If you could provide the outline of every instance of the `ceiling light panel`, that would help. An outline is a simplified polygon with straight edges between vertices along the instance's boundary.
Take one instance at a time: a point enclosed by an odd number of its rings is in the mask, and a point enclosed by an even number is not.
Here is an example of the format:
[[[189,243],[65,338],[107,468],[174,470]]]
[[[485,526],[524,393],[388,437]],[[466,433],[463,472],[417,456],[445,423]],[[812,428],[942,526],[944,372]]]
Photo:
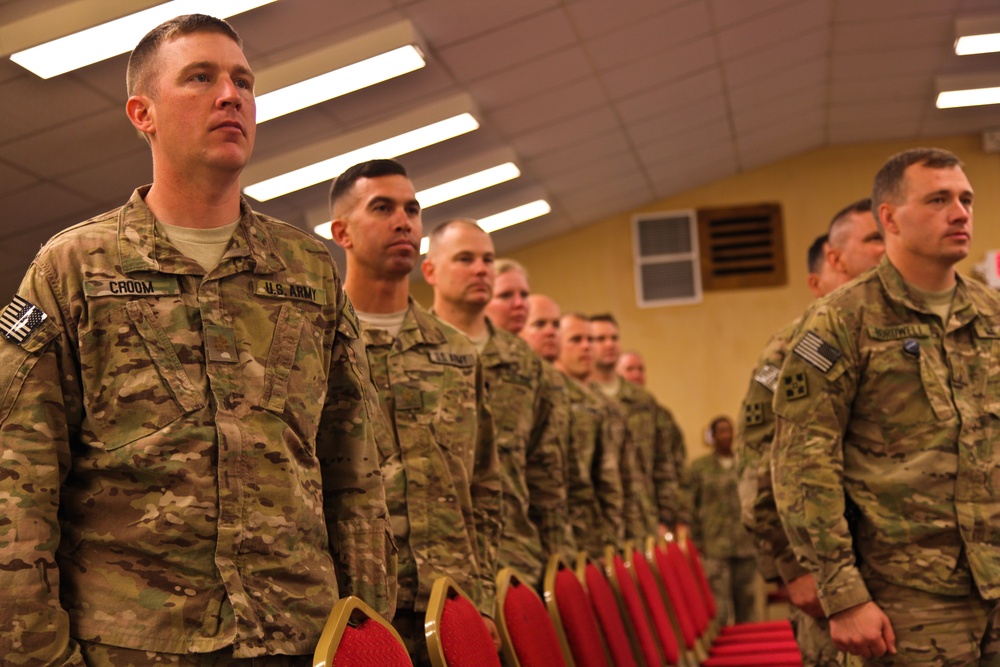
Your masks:
[[[935,104],[937,108],[942,109],[985,105],[1000,104],[1000,73],[987,74],[962,75],[938,77],[936,84],[938,92]]]
[[[1000,51],[1000,16],[992,15],[959,18],[956,22],[956,40],[954,46],[957,55],[972,55],[996,52]]]

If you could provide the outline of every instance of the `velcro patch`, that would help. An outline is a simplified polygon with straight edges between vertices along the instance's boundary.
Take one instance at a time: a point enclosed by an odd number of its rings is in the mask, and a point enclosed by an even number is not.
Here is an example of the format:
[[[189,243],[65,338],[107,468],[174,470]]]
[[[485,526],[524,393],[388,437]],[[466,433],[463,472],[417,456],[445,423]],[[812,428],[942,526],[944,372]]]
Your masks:
[[[0,314],[0,333],[7,339],[19,345],[23,344],[42,324],[48,317],[46,313],[36,306],[19,296],[15,295],[11,302]]]
[[[745,407],[744,421],[746,426],[754,426],[764,423],[765,408],[764,404],[759,402],[755,403],[748,403]]]
[[[808,384],[806,375],[803,373],[797,373],[783,377],[783,386],[785,398],[790,401],[800,399],[808,396]]]
[[[753,379],[773,393],[776,389],[780,373],[780,368],[770,363],[766,363],[758,370]]]
[[[303,300],[322,305],[327,305],[326,293],[324,289],[291,283],[261,280],[256,285],[255,295],[273,298],[294,299]]]
[[[926,338],[931,336],[931,331],[929,326],[925,324],[905,324],[907,325],[885,326],[868,326],[867,330],[870,337],[875,340],[892,340],[910,338]]]
[[[799,343],[792,350],[800,357],[823,373],[827,373],[842,356],[840,351],[825,341],[813,331],[808,331]]]
[[[157,277],[148,279],[88,279],[84,281],[84,293],[89,297],[122,296],[160,296],[181,294],[177,279],[173,277]]]
[[[433,363],[463,367],[470,367],[475,365],[476,361],[475,355],[467,354],[457,354],[433,350],[428,352],[428,357]]]

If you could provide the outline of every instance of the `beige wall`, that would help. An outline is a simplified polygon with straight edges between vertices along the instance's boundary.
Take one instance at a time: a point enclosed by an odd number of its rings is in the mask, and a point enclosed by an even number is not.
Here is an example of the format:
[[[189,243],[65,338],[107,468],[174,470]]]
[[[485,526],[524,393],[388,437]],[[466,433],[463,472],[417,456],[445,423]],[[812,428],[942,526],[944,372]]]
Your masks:
[[[612,311],[621,323],[623,346],[641,351],[646,358],[650,388],[675,414],[686,435],[690,459],[706,452],[701,433],[713,417],[722,413],[735,418],[757,356],[772,333],[802,312],[812,298],[805,285],[805,251],[814,238],[825,231],[831,215],[848,203],[869,194],[874,173],[889,155],[914,145],[898,143],[880,143],[820,149],[687,192],[519,250],[509,254],[530,269],[532,291],[554,297],[564,309],[591,313]],[[789,279],[786,286],[776,288],[706,292],[701,304],[640,309],[636,305],[632,260],[631,217],[634,213],[761,202],[778,201],[783,208]],[[966,162],[966,171],[976,192],[976,227],[972,255],[960,268],[966,273],[990,249],[1000,249],[1000,162],[1000,155],[982,154],[978,136],[943,138],[922,143],[955,151]],[[413,285],[414,296],[427,306],[432,294],[424,283]]]

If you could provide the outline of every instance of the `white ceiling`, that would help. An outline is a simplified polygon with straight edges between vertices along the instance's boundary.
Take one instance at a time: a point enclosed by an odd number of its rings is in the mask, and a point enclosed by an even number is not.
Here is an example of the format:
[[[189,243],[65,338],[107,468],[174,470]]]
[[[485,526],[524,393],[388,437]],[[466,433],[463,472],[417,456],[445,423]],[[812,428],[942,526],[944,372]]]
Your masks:
[[[498,210],[544,192],[554,209],[550,215],[494,235],[501,253],[688,189],[821,146],[881,140],[907,140],[976,132],[999,125],[996,106],[942,111],[934,109],[935,76],[1000,71],[1000,54],[956,57],[951,50],[955,18],[1000,11],[1000,0],[283,0],[229,19],[242,35],[250,64],[258,70],[406,18],[423,37],[430,63],[420,71],[264,124],[258,131],[255,161],[366,126],[457,93],[467,93],[479,107],[480,130],[401,158],[414,178],[504,146],[516,153],[521,178],[425,212],[426,226],[456,215]],[[0,60],[0,297],[5,304],[39,245],[59,229],[124,203],[134,187],[152,178],[148,150],[124,117],[124,55],[44,82],[6,59]],[[325,205],[326,183],[259,205],[255,208],[302,226]],[[63,4],[60,0],[0,0],[0,27],[24,16]]]

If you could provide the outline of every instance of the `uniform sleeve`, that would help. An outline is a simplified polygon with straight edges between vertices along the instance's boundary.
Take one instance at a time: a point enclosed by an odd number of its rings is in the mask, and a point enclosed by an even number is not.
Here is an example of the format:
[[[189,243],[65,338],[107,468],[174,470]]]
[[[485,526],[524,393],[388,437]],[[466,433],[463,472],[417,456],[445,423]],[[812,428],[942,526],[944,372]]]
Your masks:
[[[602,411],[601,421],[597,430],[596,445],[592,464],[593,468],[591,472],[596,494],[600,504],[604,521],[604,539],[607,544],[619,545],[625,536],[625,503],[626,497],[625,480],[628,469],[622,470],[625,449],[624,431],[614,427],[606,411]]]
[[[567,465],[566,458],[569,423],[568,414],[557,390],[546,378],[541,364],[539,362],[537,377],[538,390],[535,405],[534,421],[528,444],[526,467],[527,484],[529,495],[529,517],[539,529],[542,547],[546,554],[574,552],[567,493]]]
[[[392,541],[376,439],[376,433],[389,433],[375,421],[385,419],[378,405],[357,320],[346,293],[338,289],[339,309],[328,383],[328,391],[318,435],[317,450],[323,470],[324,506],[332,553],[338,568],[338,581],[341,596],[356,595],[390,620],[395,610],[396,588],[396,550]]]
[[[652,496],[653,491],[649,486],[649,479],[644,477],[638,458],[639,454],[631,433],[624,418],[615,407],[609,407],[607,411],[608,417],[606,421],[609,439],[620,441],[621,460],[620,465],[623,493],[623,521],[626,538],[642,539],[654,532],[651,528],[650,523],[656,515],[656,508],[651,505],[656,501]]]
[[[78,648],[70,637],[69,617],[60,604],[60,574],[55,556],[61,534],[58,516],[61,489],[71,467],[70,444],[78,434],[82,411],[79,368],[75,354],[77,348],[68,332],[60,307],[44,271],[37,263],[31,265],[18,293],[35,310],[34,317],[47,316],[20,344],[0,337],[0,525],[0,638],[0,655],[8,665],[84,665]]]
[[[684,465],[678,461],[676,454],[677,450],[684,451],[683,436],[672,415],[666,408],[657,405],[655,409],[655,432],[653,473],[659,522],[672,527],[678,522],[691,523],[690,501],[687,496]]]
[[[852,537],[845,517],[843,438],[857,387],[857,354],[846,328],[833,311],[822,303],[807,315],[802,327],[793,339],[781,371],[775,394],[776,432],[773,444],[772,477],[777,509],[799,563],[812,571],[816,577],[822,606],[828,616],[871,599],[855,562]]]
[[[479,611],[488,616],[493,616],[499,557],[499,548],[503,525],[502,484],[498,450],[494,436],[494,427],[492,414],[487,398],[481,366],[477,362],[476,373],[477,416],[478,422],[474,465],[471,482],[471,494],[479,555],[482,598],[479,602]]]

